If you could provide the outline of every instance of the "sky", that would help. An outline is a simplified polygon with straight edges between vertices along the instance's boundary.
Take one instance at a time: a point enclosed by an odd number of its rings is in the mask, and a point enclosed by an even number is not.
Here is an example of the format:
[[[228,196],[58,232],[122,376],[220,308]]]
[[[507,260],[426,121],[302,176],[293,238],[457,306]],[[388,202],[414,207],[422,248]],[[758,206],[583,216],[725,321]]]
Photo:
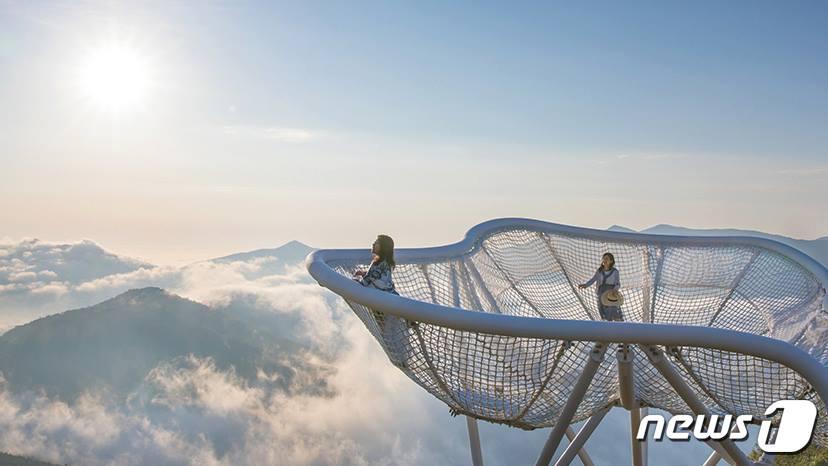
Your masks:
[[[92,240],[109,250],[158,264],[174,265],[298,240],[317,247],[368,247],[378,232],[392,235],[400,247],[457,242],[470,227],[489,218],[520,216],[595,228],[618,224],[639,230],[662,222],[696,228],[745,228],[809,239],[828,235],[824,204],[828,167],[828,8],[823,2],[592,2],[580,4],[457,2],[23,2],[0,0],[0,239]]]

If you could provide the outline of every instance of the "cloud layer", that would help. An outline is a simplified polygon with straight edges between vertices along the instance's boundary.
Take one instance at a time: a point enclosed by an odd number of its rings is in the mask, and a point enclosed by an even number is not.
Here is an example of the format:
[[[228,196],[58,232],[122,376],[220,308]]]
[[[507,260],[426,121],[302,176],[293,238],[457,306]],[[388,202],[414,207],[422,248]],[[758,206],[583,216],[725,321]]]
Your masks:
[[[324,394],[310,390],[287,391],[279,373],[260,372],[253,382],[239,376],[233,369],[220,370],[211,358],[183,357],[162,363],[147,374],[125,404],[119,404],[105,394],[93,390],[68,403],[35,390],[15,392],[4,379],[0,385],[0,450],[61,463],[89,464],[411,464],[464,462],[467,455],[461,429],[455,442],[447,442],[433,428],[430,410],[445,414],[443,407],[387,364],[386,357],[346,306],[311,280],[299,264],[280,264],[279,257],[256,257],[241,261],[206,261],[181,268],[144,266],[74,281],[53,276],[66,286],[65,292],[47,304],[55,306],[69,299],[79,303],[145,286],[158,286],[229,312],[244,307],[295,316],[286,332],[309,345],[299,356],[320,367],[335,360],[336,368],[329,373]],[[67,249],[66,245],[41,245],[43,258],[57,256],[47,251]],[[20,259],[22,270],[38,270]],[[411,432],[419,433],[408,442]]]
[[[126,269],[79,278],[70,271],[49,278],[65,285],[65,291],[50,301],[41,301],[40,312],[49,313],[68,301],[85,306],[135,287],[156,286],[227,312],[250,310],[273,312],[282,317],[279,331],[307,344],[291,355],[315,367],[327,367],[323,390],[287,390],[281,373],[259,370],[254,379],[242,377],[233,367],[222,369],[212,358],[184,355],[158,364],[129,395],[126,402],[118,402],[94,387],[69,403],[36,390],[12,390],[8,381],[0,381],[0,450],[59,463],[99,465],[257,465],[268,464],[313,465],[363,465],[468,464],[470,458],[464,418],[449,416],[447,408],[395,369],[368,332],[342,301],[313,282],[300,264],[284,262],[278,255],[260,255],[203,262],[180,268],[134,264]],[[521,430],[481,422],[480,426],[486,464],[524,464],[534,462],[548,432]],[[628,418],[623,410],[612,410],[587,446],[596,464],[611,464],[629,455]],[[650,455],[654,464],[698,464],[708,455],[707,446],[693,444],[651,444]],[[15,273],[54,271],[56,263],[42,260],[37,267],[18,251]],[[37,257],[53,258],[67,245],[42,245]],[[298,370],[296,384],[312,386],[321,382],[304,378]],[[39,295],[31,289],[19,295],[29,301]]]
[[[249,383],[232,369],[221,371],[210,358],[185,357],[166,362],[153,369],[125,404],[117,404],[101,394],[89,392],[70,404],[33,391],[14,393],[3,382],[0,391],[0,450],[62,463],[85,464],[224,464],[413,464],[464,463],[467,455],[461,429],[447,429],[453,441],[441,437],[433,422],[449,418],[443,408],[395,370],[390,370],[385,357],[355,318],[347,318],[335,339],[348,342],[328,383],[334,394],[326,397],[311,393],[286,393],[278,382],[278,375],[260,372],[258,380]],[[346,309],[330,309],[337,313]]]

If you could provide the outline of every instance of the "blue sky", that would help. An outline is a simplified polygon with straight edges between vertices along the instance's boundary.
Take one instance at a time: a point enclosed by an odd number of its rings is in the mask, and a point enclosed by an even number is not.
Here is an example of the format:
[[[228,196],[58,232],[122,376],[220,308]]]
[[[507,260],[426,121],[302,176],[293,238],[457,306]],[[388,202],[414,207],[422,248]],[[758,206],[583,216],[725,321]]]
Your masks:
[[[828,235],[823,188],[828,177],[828,31],[828,7],[819,2],[669,2],[593,3],[577,5],[411,2],[176,3],[66,2],[47,3],[1,2],[0,7],[0,141],[3,236],[71,240],[88,237],[111,248],[158,262],[180,262],[298,239],[319,246],[360,246],[382,230],[410,246],[455,241],[471,225],[496,216],[525,216],[601,228],[617,223],[640,229],[657,223],[756,229],[806,238]],[[88,52],[116,42],[145,58],[152,84],[135,107],[115,114],[97,108],[78,91],[73,72]]]
[[[825,30],[826,7],[747,2],[722,5],[645,3],[585,5],[581,8],[457,3],[448,8],[442,3],[396,5],[380,2],[355,8],[349,3],[333,6],[290,5],[267,9],[257,6],[228,9],[227,16],[209,26],[216,36],[206,44],[225,67],[215,76],[248,112],[246,116],[266,124],[279,117],[304,126],[379,133],[397,138],[527,144],[574,150],[677,150],[733,154],[786,155],[811,159],[824,155],[821,131],[826,121],[828,34]]]

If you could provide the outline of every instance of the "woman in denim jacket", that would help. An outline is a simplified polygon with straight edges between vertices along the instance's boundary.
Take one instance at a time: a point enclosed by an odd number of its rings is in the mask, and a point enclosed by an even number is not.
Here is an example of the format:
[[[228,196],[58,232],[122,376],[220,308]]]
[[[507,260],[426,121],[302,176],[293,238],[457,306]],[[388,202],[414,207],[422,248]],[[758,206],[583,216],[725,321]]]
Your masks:
[[[599,312],[603,320],[622,320],[620,309],[615,306],[605,306],[602,302],[601,298],[604,293],[611,290],[619,291],[620,286],[620,273],[615,267],[615,260],[613,254],[608,252],[603,255],[601,264],[593,276],[588,282],[579,285],[580,290],[586,288],[595,283],[597,285],[596,292]]]

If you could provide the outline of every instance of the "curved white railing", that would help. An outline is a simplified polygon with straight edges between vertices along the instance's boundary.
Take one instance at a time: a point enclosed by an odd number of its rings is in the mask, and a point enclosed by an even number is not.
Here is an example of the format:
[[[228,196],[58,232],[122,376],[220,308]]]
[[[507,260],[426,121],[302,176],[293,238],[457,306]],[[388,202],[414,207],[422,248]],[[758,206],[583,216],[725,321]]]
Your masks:
[[[311,275],[323,286],[346,299],[379,311],[411,320],[467,331],[516,337],[543,338],[560,340],[674,346],[697,346],[741,353],[780,363],[798,372],[813,388],[828,406],[828,369],[804,351],[788,342],[768,337],[728,329],[668,324],[567,320],[516,316],[473,311],[405,298],[363,286],[335,271],[328,263],[344,261],[366,263],[370,262],[370,252],[364,249],[318,250],[307,256],[306,266]],[[778,242],[758,237],[694,237],[616,232],[576,227],[520,218],[503,218],[482,223],[470,229],[462,241],[446,246],[412,249],[399,249],[394,253],[398,263],[426,263],[473,253],[480,247],[482,239],[499,231],[519,229],[574,235],[583,238],[645,244],[695,246],[750,246],[776,252],[796,262],[815,277],[824,290],[828,285],[828,269],[799,250]],[[828,295],[822,302],[822,313],[828,308]]]

